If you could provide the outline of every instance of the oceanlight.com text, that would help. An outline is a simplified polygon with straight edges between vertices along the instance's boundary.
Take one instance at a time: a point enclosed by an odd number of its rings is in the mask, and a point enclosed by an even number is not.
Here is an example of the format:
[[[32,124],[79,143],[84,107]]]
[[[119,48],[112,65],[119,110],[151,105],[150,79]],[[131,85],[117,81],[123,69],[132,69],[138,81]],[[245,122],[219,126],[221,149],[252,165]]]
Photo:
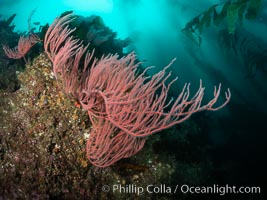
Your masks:
[[[153,184],[145,186],[140,186],[133,184],[124,185],[120,184],[116,184],[112,186],[104,185],[102,187],[102,191],[105,192],[115,192],[133,194],[141,195],[145,193],[165,193],[174,194],[178,193],[187,194],[217,194],[222,196],[228,194],[260,194],[261,192],[261,188],[257,186],[242,186],[238,187],[233,185],[229,185],[227,184],[222,186],[222,185],[215,184],[210,186],[193,186],[185,184],[181,185],[171,186],[169,186],[165,184],[161,184],[155,185]]]

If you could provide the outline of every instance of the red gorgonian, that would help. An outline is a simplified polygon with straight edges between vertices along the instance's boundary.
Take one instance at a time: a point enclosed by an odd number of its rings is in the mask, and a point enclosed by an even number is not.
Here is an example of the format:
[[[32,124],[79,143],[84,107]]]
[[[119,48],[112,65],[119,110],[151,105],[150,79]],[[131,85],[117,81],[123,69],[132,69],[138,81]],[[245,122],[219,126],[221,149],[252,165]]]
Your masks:
[[[150,68],[146,68],[142,73],[138,73],[138,69],[140,65],[136,60],[135,54],[131,53],[121,59],[116,55],[108,55],[98,59],[93,57],[94,52],[86,52],[88,46],[83,46],[80,40],[72,38],[71,33],[75,30],[68,27],[68,23],[74,19],[70,13],[68,15],[58,18],[51,24],[45,36],[44,43],[45,51],[53,64],[53,69],[55,76],[60,78],[63,83],[65,92],[73,95],[87,112],[91,120],[93,127],[87,142],[87,157],[93,164],[99,167],[107,167],[122,158],[129,157],[141,150],[144,145],[147,136],[165,129],[182,122],[186,120],[194,113],[205,110],[217,111],[226,105],[230,101],[231,94],[229,89],[225,92],[226,100],[223,104],[217,107],[214,106],[218,99],[221,91],[221,84],[214,88],[214,97],[206,104],[202,105],[204,93],[204,88],[201,80],[198,91],[190,98],[190,84],[185,84],[177,99],[168,101],[167,98],[168,92],[175,79],[171,81],[167,82],[171,75],[168,69],[175,59],[161,71],[151,77],[146,77],[145,73]],[[79,70],[80,63],[83,63],[83,68]],[[82,58],[85,53],[84,60]]]
[[[23,57],[23,58],[25,61],[26,62],[25,56],[28,51],[30,50],[33,45],[40,41],[40,38],[35,34],[31,34],[28,36],[20,36],[18,43],[18,46],[14,48],[11,48],[5,45],[3,47],[4,52],[7,57],[14,59],[19,59]]]

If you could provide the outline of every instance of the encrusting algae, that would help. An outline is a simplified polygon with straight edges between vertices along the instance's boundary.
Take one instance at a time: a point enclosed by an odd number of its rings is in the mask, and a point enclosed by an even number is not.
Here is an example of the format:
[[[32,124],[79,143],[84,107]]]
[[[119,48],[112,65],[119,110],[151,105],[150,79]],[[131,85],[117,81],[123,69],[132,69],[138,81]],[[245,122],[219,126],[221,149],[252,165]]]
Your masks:
[[[60,81],[56,80],[52,72],[52,65],[45,54],[41,54],[33,60],[32,64],[27,64],[25,71],[18,73],[18,78],[20,82],[20,89],[13,93],[5,93],[1,94],[1,115],[3,126],[0,130],[1,138],[1,167],[0,171],[1,175],[0,181],[6,183],[1,193],[5,196],[16,198],[31,198],[35,197],[44,199],[54,197],[71,197],[75,198],[88,197],[97,193],[101,192],[101,185],[105,183],[109,185],[120,184],[124,185],[131,184],[138,184],[144,186],[159,179],[171,181],[171,177],[174,172],[174,162],[170,165],[173,160],[171,155],[168,162],[160,162],[158,156],[152,157],[152,146],[148,145],[139,156],[134,156],[106,169],[99,169],[91,165],[86,157],[86,141],[90,134],[91,126],[87,112],[80,107],[75,100],[69,95],[64,93]],[[115,199],[121,197],[125,197],[129,194],[116,193],[112,194],[104,193],[100,193],[103,198]],[[134,165],[131,160],[135,160]]]

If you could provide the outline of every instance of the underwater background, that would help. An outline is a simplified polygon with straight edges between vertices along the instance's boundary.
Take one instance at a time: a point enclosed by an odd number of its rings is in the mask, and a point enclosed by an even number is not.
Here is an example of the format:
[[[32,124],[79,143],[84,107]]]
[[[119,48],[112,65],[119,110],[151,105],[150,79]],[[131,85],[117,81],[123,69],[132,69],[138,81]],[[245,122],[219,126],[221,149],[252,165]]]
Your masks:
[[[266,199],[267,174],[266,148],[267,140],[266,130],[267,108],[266,104],[267,94],[267,1],[261,0],[207,0],[197,1],[175,0],[100,0],[96,1],[86,0],[31,1],[27,0],[0,0],[0,160],[0,199],[164,199],[214,199],[221,197],[225,199]],[[172,72],[171,78],[179,77],[170,89],[168,98],[177,98],[185,83],[191,82],[190,90],[193,95],[198,90],[200,78],[205,86],[205,95],[203,101],[207,102],[212,98],[214,85],[223,84],[219,104],[225,101],[224,94],[228,87],[231,91],[231,101],[217,112],[204,111],[195,114],[182,123],[149,136],[144,148],[134,156],[123,159],[106,168],[99,168],[91,164],[87,159],[85,153],[86,139],[82,136],[89,133],[91,128],[88,116],[71,97],[61,92],[53,77],[51,63],[44,53],[42,42],[38,43],[27,52],[26,59],[9,59],[1,48],[5,45],[15,48],[21,35],[37,34],[43,42],[46,30],[56,17],[65,15],[71,11],[78,17],[69,26],[75,28],[74,36],[90,44],[89,51],[95,50],[95,56],[99,58],[110,53],[117,54],[121,57],[134,50],[143,70],[149,66],[156,66],[147,72],[151,77],[170,63],[172,59],[177,58],[168,70]],[[184,185],[204,187],[222,187],[226,186],[247,187],[248,192],[243,194],[223,194],[219,190],[216,194],[172,192],[162,189],[162,185],[173,188]],[[141,195],[135,190],[149,185],[156,187],[161,191],[146,192]],[[251,192],[251,187],[260,187],[260,192]],[[113,189],[114,185],[123,187],[122,191]]]

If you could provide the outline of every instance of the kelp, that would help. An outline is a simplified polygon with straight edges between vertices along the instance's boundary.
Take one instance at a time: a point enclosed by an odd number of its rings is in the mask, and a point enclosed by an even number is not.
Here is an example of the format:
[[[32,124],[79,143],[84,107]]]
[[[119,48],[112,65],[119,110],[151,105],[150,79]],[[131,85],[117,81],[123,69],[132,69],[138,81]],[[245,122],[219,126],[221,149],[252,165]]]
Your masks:
[[[222,4],[217,4],[213,5],[205,11],[200,14],[192,19],[192,20],[188,22],[182,30],[183,33],[193,41],[196,45],[201,46],[202,40],[201,35],[205,27],[210,27],[212,24],[216,26],[220,25],[222,22],[226,21],[229,34],[234,34],[236,29],[237,23],[241,23],[245,19],[251,20],[256,18],[261,8],[262,0],[238,0],[236,1],[230,0]]]
[[[237,31],[233,34],[229,34],[227,29],[223,30],[219,31],[218,38],[219,45],[227,52],[229,52],[236,56],[234,57],[239,60],[243,63],[245,76],[247,78],[253,78],[257,75],[262,75],[267,78],[267,53],[266,42],[248,32],[244,31]]]
[[[7,20],[0,20],[0,25],[1,29],[5,29],[8,28],[12,30],[14,30],[15,26],[16,25],[11,25],[11,24],[16,16],[16,14],[11,15]]]
[[[12,22],[16,16],[16,14],[13,14],[13,15],[9,17],[6,21],[6,25],[9,26]]]

